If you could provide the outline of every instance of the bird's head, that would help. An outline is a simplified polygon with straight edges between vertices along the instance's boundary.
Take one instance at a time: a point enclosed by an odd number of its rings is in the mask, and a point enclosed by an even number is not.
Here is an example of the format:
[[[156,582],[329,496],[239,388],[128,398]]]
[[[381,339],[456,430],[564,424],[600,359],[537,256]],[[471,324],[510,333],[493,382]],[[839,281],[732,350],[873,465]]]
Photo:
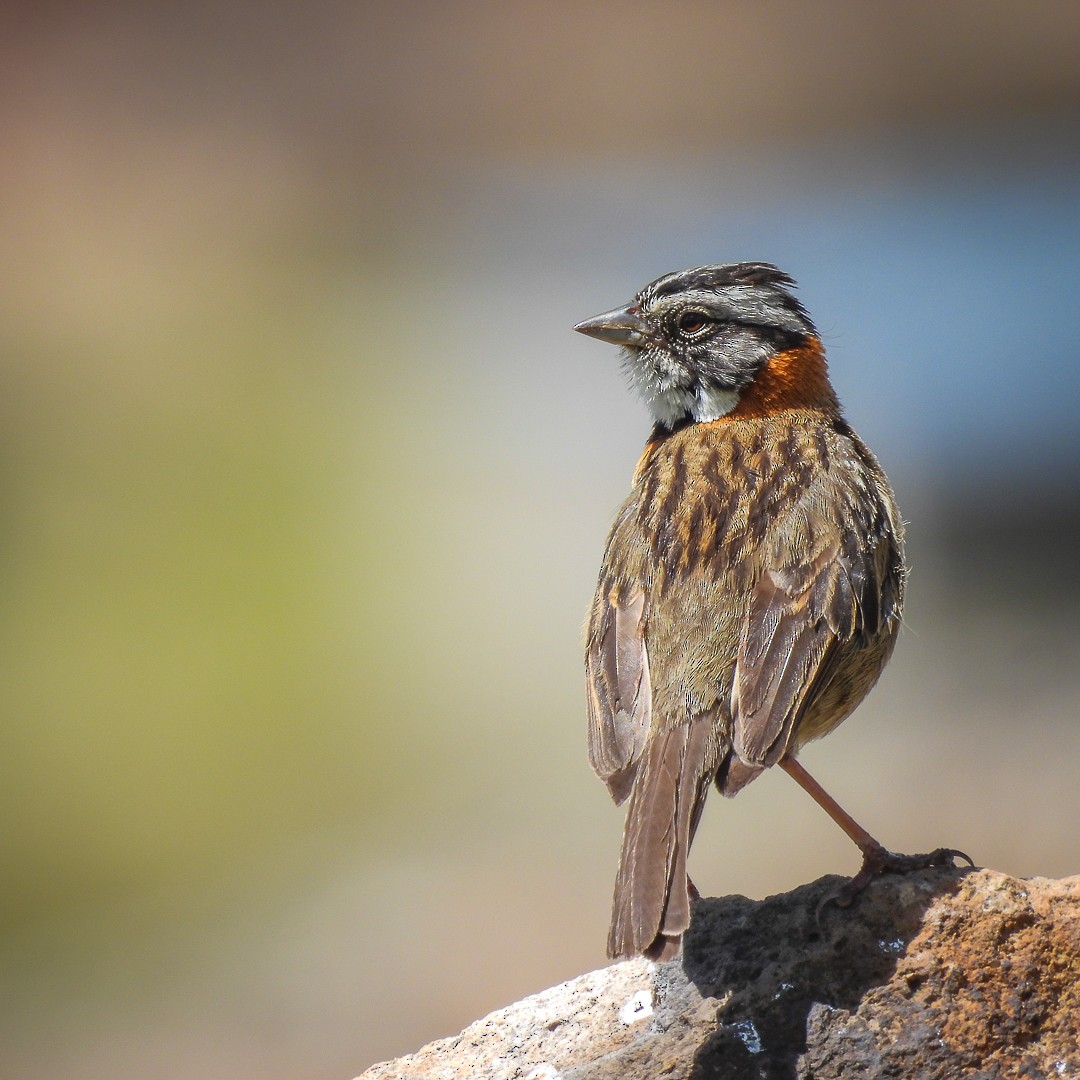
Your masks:
[[[703,266],[664,275],[641,290],[630,304],[576,324],[575,331],[622,347],[627,370],[658,424],[670,430],[689,422],[707,422],[739,412],[764,411],[813,405],[833,409],[837,405],[826,375],[822,348],[812,321],[792,291],[796,282],[772,264],[752,262]]]

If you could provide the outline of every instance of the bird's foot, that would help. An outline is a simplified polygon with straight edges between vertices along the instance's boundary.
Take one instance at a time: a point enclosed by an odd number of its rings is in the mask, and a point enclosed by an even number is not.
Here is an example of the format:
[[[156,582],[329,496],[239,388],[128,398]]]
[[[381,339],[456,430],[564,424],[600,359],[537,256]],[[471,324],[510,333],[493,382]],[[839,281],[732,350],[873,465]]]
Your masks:
[[[876,878],[884,874],[904,874],[931,867],[954,866],[956,859],[961,859],[974,866],[973,860],[965,853],[960,850],[942,847],[928,853],[911,855],[900,854],[889,851],[880,845],[863,848],[863,861],[861,869],[854,877],[829,891],[818,904],[817,913],[819,920],[823,910],[830,904],[834,903],[839,907],[848,907],[863,890]]]

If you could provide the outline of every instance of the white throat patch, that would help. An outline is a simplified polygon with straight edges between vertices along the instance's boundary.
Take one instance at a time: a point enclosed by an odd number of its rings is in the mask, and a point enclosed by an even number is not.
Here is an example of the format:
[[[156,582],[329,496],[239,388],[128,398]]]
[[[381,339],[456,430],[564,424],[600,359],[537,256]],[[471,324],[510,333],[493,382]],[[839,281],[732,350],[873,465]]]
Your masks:
[[[674,387],[645,395],[647,405],[655,420],[667,427],[673,427],[688,416],[695,422],[706,422],[718,419],[730,413],[738,404],[739,396],[736,391],[717,388],[699,388],[695,391],[679,387]]]
[[[739,400],[739,395],[736,391],[718,388],[704,389],[698,391],[695,407],[692,412],[693,418],[696,422],[705,422],[717,419],[730,413],[736,406]]]
[[[624,348],[622,352],[623,366],[635,388],[643,399],[656,421],[670,429],[688,418],[695,422],[708,422],[725,416],[735,408],[739,399],[738,391],[723,388],[698,386],[693,388],[684,385],[687,373],[660,350],[639,350],[635,348]]]

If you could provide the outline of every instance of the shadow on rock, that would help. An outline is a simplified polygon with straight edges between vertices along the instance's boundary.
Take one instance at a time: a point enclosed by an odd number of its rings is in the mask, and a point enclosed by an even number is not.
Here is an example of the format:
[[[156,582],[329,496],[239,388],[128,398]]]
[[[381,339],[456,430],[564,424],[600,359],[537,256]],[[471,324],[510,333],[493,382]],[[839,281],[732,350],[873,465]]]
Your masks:
[[[855,1010],[869,989],[887,982],[911,939],[919,932],[923,915],[936,895],[954,891],[967,869],[915,872],[885,888],[872,885],[848,909],[826,906],[818,917],[819,903],[841,879],[828,877],[787,893],[756,902],[740,896],[704,899],[695,904],[692,923],[684,940],[683,970],[703,997],[717,1001],[717,1031],[697,1050],[691,1080],[719,1077],[729,1080],[796,1080],[798,1059],[807,1050],[807,1027],[822,1020],[822,1010]]]

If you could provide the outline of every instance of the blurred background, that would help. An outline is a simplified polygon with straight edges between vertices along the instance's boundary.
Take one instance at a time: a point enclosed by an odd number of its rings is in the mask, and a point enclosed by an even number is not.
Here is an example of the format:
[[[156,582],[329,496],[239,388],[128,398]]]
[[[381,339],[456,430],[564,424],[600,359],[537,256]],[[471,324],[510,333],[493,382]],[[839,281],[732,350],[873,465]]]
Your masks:
[[[650,424],[622,382],[615,351],[570,333],[572,323],[622,302],[659,273],[703,262],[767,259],[793,273],[824,336],[847,416],[885,462],[908,522],[912,576],[906,631],[883,683],[847,725],[803,760],[863,823],[898,851],[953,844],[1009,874],[1059,876],[1080,872],[1080,633],[1078,629],[1080,185],[1080,10],[1058,3],[598,2],[60,4],[15,0],[0,12],[0,821],[0,1075],[15,1077],[345,1079],[523,996],[601,965],[622,817],[586,764],[580,632],[605,537]],[[858,866],[855,848],[784,775],[708,806],[691,865],[703,893],[764,895]]]

